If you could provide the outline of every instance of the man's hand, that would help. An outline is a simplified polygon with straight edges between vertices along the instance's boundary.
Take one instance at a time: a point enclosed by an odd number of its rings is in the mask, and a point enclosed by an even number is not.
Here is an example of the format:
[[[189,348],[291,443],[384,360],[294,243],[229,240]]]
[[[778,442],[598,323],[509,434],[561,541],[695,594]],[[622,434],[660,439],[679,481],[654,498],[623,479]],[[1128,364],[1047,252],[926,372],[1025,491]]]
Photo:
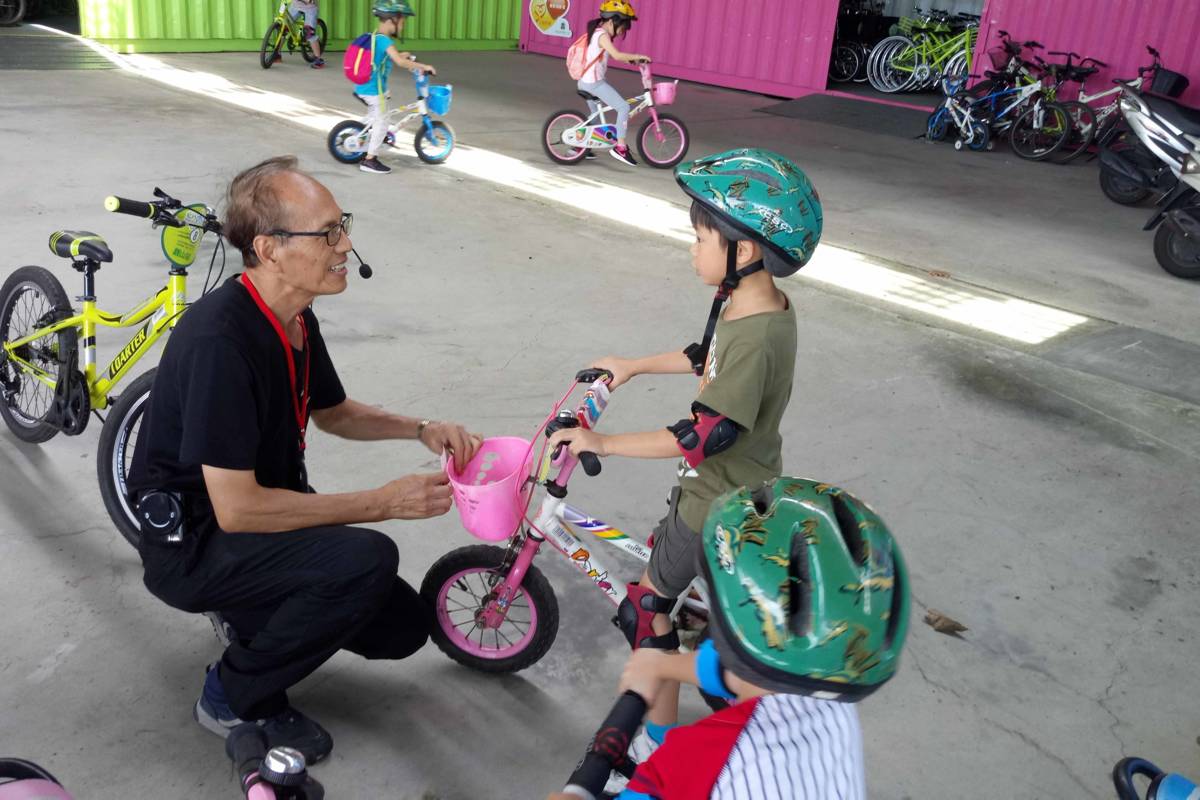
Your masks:
[[[455,472],[460,473],[475,455],[482,443],[482,436],[468,432],[461,426],[449,423],[435,421],[428,424],[419,436],[420,441],[432,452],[439,455],[448,450],[454,457]]]
[[[378,490],[384,495],[387,519],[423,519],[439,516],[448,512],[452,504],[449,480],[443,472],[410,475],[390,482]]]
[[[617,388],[638,374],[631,359],[627,359],[614,356],[607,356],[592,363],[593,368],[608,370],[613,376],[608,385],[610,390]]]
[[[549,438],[549,446],[552,451],[560,444],[564,444],[572,455],[578,457],[581,452],[592,452],[599,456],[604,456],[608,454],[605,442],[606,437],[593,431],[580,428],[571,428],[557,431]]]
[[[653,705],[664,681],[670,664],[681,657],[676,653],[668,653],[650,648],[641,648],[633,652],[626,664],[617,691],[621,693],[631,690],[640,695],[649,707]]]

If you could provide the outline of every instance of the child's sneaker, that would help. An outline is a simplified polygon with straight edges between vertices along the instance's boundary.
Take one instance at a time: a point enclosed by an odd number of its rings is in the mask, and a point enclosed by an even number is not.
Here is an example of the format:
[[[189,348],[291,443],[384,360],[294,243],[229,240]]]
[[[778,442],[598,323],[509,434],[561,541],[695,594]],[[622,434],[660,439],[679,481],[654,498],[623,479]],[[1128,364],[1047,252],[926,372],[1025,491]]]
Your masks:
[[[385,135],[383,144],[390,146],[395,146],[395,134],[389,130]]]
[[[611,156],[621,162],[631,166],[636,166],[637,163],[632,156],[628,147],[615,146],[609,151]]]
[[[661,744],[651,737],[645,726],[641,725],[632,740],[627,751],[627,758],[636,765],[644,764]],[[613,769],[604,790],[608,794],[620,794],[626,787],[628,780],[624,775]]]
[[[323,58],[315,58],[311,63],[311,68],[316,69],[320,69],[325,67],[325,62]]]
[[[304,756],[307,763],[312,764],[324,759],[332,751],[332,737],[320,725],[290,706],[280,714],[255,722],[267,733],[268,747],[287,746],[299,750]],[[226,739],[233,729],[244,722],[229,707],[219,677],[217,663],[208,668],[202,693],[193,710],[193,717],[204,728]]]
[[[384,164],[376,157],[367,157],[360,164],[360,170],[365,172],[377,174],[387,174],[391,172],[391,168]]]
[[[587,160],[593,160],[597,157],[595,150],[591,148],[587,148],[585,152],[584,158]]]

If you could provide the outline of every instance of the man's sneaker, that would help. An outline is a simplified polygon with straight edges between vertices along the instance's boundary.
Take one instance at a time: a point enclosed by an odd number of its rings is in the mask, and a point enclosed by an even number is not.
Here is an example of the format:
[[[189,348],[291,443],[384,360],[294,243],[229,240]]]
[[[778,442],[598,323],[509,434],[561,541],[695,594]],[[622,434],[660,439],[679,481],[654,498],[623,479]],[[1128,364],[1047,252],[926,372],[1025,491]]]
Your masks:
[[[660,745],[650,735],[644,725],[641,725],[632,740],[627,751],[627,758],[636,765],[644,764]],[[626,787],[628,780],[624,775],[613,769],[604,790],[608,794],[620,794]]]
[[[333,746],[332,737],[323,727],[294,708],[289,706],[285,711],[272,717],[255,721],[267,733],[268,747],[285,746],[295,748],[303,754],[307,763],[316,763],[326,757],[331,751]],[[227,738],[233,729],[244,722],[229,707],[219,678],[217,664],[208,667],[203,691],[193,710],[193,717],[201,726],[223,738]]]
[[[637,163],[632,156],[627,146],[623,148],[618,146],[608,150],[611,156],[621,162],[631,166],[636,166]]]
[[[325,67],[325,62],[323,58],[315,58],[311,63],[311,68],[316,69],[320,69]]]
[[[360,164],[360,170],[365,172],[377,174],[386,174],[392,172],[391,168],[384,164],[376,157],[367,157]]]

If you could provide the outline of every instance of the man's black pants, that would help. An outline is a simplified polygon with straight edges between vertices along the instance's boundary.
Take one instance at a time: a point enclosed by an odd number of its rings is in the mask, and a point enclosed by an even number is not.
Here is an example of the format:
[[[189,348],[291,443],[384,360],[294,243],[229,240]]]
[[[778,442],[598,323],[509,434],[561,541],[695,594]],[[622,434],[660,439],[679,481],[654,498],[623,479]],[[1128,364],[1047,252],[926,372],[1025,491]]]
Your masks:
[[[169,605],[193,613],[217,611],[233,626],[239,639],[227,648],[220,662],[220,676],[230,707],[241,719],[254,720],[278,714],[287,708],[286,691],[343,648],[371,659],[400,659],[417,652],[429,639],[425,605],[416,591],[397,576],[398,552],[395,543],[381,532],[346,526],[328,526],[277,534],[212,532],[193,557],[181,548],[142,542],[146,588]]]

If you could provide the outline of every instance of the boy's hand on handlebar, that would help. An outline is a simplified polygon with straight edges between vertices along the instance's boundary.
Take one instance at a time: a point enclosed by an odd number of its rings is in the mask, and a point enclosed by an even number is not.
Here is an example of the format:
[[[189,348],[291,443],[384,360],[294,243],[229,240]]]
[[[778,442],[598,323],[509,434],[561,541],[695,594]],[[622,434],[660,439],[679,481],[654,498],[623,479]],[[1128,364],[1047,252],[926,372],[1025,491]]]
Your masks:
[[[445,422],[430,422],[420,434],[420,440],[433,454],[440,455],[446,450],[452,454],[456,472],[461,472],[477,452],[482,443],[482,436],[470,433],[461,426]]]
[[[444,472],[409,475],[390,482],[378,490],[384,495],[386,519],[423,519],[439,516],[446,513],[451,507],[451,492],[448,479]]]
[[[581,452],[591,452],[599,456],[604,456],[608,455],[605,441],[606,437],[593,431],[579,428],[560,429],[550,437],[548,444],[552,451],[560,445],[565,445],[569,451],[571,455],[578,457]]]
[[[415,72],[425,72],[435,76],[437,73],[434,67],[413,60],[409,65],[409,69]]]
[[[606,356],[592,363],[593,368],[606,370],[612,374],[612,378],[608,384],[610,390],[616,389],[638,374],[631,359],[627,359],[614,356]]]
[[[634,651],[626,663],[618,687],[618,692],[632,691],[640,695],[648,705],[653,705],[665,679],[666,671],[672,663],[680,657],[678,653],[668,653],[650,648],[643,648]]]

